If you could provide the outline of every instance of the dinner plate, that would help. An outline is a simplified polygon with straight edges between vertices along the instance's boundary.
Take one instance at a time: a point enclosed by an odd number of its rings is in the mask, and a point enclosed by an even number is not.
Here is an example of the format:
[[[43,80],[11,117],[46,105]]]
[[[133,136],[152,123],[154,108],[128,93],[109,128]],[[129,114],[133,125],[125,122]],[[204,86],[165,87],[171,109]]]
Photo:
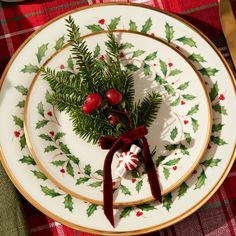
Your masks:
[[[0,126],[1,160],[10,178],[22,194],[35,206],[49,216],[62,223],[79,230],[100,234],[117,234],[130,235],[146,233],[166,227],[179,221],[194,212],[208,200],[219,187],[227,175],[235,159],[235,138],[236,130],[234,118],[236,113],[235,90],[235,84],[233,76],[225,60],[218,50],[202,33],[185,21],[174,15],[157,10],[151,7],[133,4],[107,4],[77,9],[55,19],[36,32],[24,42],[12,58],[3,74],[2,79],[0,98],[0,115],[1,119]],[[188,179],[177,189],[163,197],[163,203],[142,204],[118,209],[115,213],[115,229],[111,226],[104,216],[102,207],[95,204],[88,203],[75,198],[56,187],[38,168],[27,147],[23,127],[23,108],[29,87],[39,67],[57,50],[65,43],[66,33],[64,18],[71,14],[80,26],[82,35],[88,34],[92,31],[104,30],[108,24],[113,29],[130,29],[156,35],[175,47],[193,63],[195,67],[202,75],[207,86],[211,100],[213,111],[213,121],[211,138],[205,155],[196,169]]]
[[[119,44],[122,66],[129,69],[134,75],[135,87],[135,101],[137,102],[144,97],[147,92],[156,91],[160,92],[162,99],[159,112],[153,124],[148,128],[149,132],[147,136],[151,151],[156,150],[153,160],[157,166],[162,193],[165,194],[173,190],[183,182],[194,170],[206,149],[208,144],[211,132],[211,111],[210,100],[204,84],[200,78],[200,74],[175,48],[171,48],[163,41],[141,34],[130,32],[116,32],[115,36]],[[44,174],[64,191],[69,193],[76,197],[98,204],[103,204],[103,180],[102,173],[105,157],[108,151],[103,151],[100,147],[78,137],[73,130],[73,126],[68,114],[57,112],[47,99],[51,92],[49,84],[39,72],[30,87],[25,106],[25,125],[26,139],[32,155]],[[128,172],[122,179],[115,174],[119,164],[118,158],[113,159],[113,181],[115,185],[114,194],[114,205],[125,206],[144,203],[153,199],[146,174],[142,174],[144,169],[142,164],[133,171]],[[48,67],[56,71],[66,71],[70,74],[74,72],[76,63],[71,58],[71,46],[67,45],[53,56],[43,67]],[[102,61],[107,49],[105,43],[107,39],[107,32],[99,32],[84,38],[90,50],[96,53],[97,60]]]

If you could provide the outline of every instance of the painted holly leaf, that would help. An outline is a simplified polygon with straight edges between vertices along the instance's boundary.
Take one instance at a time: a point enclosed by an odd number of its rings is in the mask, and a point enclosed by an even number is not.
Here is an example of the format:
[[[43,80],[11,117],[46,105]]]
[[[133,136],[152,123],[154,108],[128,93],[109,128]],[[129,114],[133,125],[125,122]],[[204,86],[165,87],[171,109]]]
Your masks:
[[[144,54],[146,52],[142,50],[137,50],[133,52],[133,56],[131,57],[135,58],[133,57],[138,57]]]
[[[165,146],[165,149],[169,151],[175,150],[178,146],[178,144],[169,144]]]
[[[181,90],[185,90],[189,85],[189,82],[185,82],[183,83],[177,87],[177,89]]]
[[[199,104],[198,104],[194,106],[188,111],[187,116],[190,116],[198,112],[199,108]]]
[[[169,76],[175,76],[181,73],[182,73],[182,71],[178,69],[174,69],[170,71]]]
[[[211,158],[211,159],[206,160],[200,163],[206,167],[213,167],[218,166],[218,163],[222,160],[220,159],[215,159]]]
[[[156,209],[153,205],[145,203],[146,204],[137,205],[136,207],[142,210],[143,211],[150,211]]]
[[[123,208],[122,212],[121,210],[120,218],[124,218],[130,215],[130,214],[133,210],[133,208],[131,207],[126,207],[124,208]]]
[[[170,106],[175,106],[179,105],[180,101],[180,97],[179,97],[171,103]]]
[[[175,90],[171,85],[167,84],[165,85],[164,86],[164,87],[167,93],[172,96],[175,96],[176,94]]]
[[[111,30],[111,31],[116,29],[120,21],[121,17],[116,17],[114,18],[113,18],[108,26],[108,29]]]
[[[13,114],[13,118],[15,125],[21,128],[23,128],[23,120],[20,118],[14,115]]]
[[[127,42],[125,43],[121,43],[119,47],[119,50],[122,50],[129,49],[135,46],[131,43]]]
[[[45,153],[51,152],[57,149],[58,148],[52,145],[48,145],[44,150]]]
[[[160,59],[159,61],[161,70],[164,76],[168,75],[167,74],[167,65],[164,61]]]
[[[86,177],[81,177],[77,179],[76,185],[79,185],[87,182],[90,178]]]
[[[20,100],[16,106],[20,108],[24,108],[25,104],[25,100],[21,101]]]
[[[103,171],[100,169],[95,172],[95,173],[101,176],[103,176]]]
[[[67,145],[62,142],[59,142],[59,146],[62,152],[66,154],[66,155],[71,154],[71,153]]]
[[[66,171],[70,176],[74,177],[74,170],[70,162],[68,162],[66,166]]]
[[[197,180],[196,185],[195,183],[195,188],[193,189],[200,189],[205,183],[206,178],[207,178],[204,170],[203,169],[200,175]]]
[[[41,101],[37,106],[37,110],[39,114],[43,117],[45,117],[44,114],[45,110],[44,109],[43,103]]]
[[[187,191],[189,187],[184,181],[179,188],[178,195],[179,199],[180,198],[185,195],[185,194]]]
[[[94,182],[88,185],[94,188],[100,187],[101,186],[103,182],[101,181],[98,181]]]
[[[40,63],[42,59],[45,55],[46,52],[48,48],[48,42],[47,44],[43,44],[39,47],[38,48],[38,52],[37,50],[36,56],[38,60],[38,63]]]
[[[21,85],[17,85],[19,86],[15,86],[16,90],[22,94],[22,95],[26,96],[28,92],[28,89],[25,87]]]
[[[91,24],[93,25],[88,25],[86,26],[88,30],[89,29],[91,32],[95,33],[93,32],[100,32],[104,30],[101,26],[96,24]]]
[[[187,45],[191,47],[196,47],[196,43],[193,39],[189,37],[184,36],[182,37],[181,37],[177,39],[176,40],[184,44],[185,45]]]
[[[45,96],[46,100],[47,103],[51,104],[52,102],[51,95],[47,89]]]
[[[164,196],[163,201],[163,207],[167,209],[165,210],[168,210],[169,211],[171,207],[172,202],[173,204],[172,196],[171,192],[169,193],[168,194]]]
[[[66,209],[69,209],[70,212],[72,212],[73,208],[74,210],[73,205],[74,204],[71,196],[72,195],[67,194],[64,198],[64,202],[63,202]]]
[[[146,33],[151,29],[152,23],[152,19],[149,17],[145,22],[143,26],[142,27],[141,31],[142,33]]]
[[[165,179],[168,179],[170,175],[170,173],[169,169],[164,167],[163,170],[163,172]]]
[[[30,156],[29,155],[27,156],[24,155],[22,159],[19,160],[20,162],[28,165],[36,165],[36,164],[33,158]]]
[[[42,192],[45,192],[43,193],[47,196],[51,196],[53,198],[59,196],[63,195],[57,192],[53,189],[51,189],[46,186],[44,186],[40,185]]]
[[[134,169],[130,171],[132,177],[134,178],[138,178],[140,175],[138,171],[136,170],[138,169]]]
[[[178,130],[177,127],[174,127],[171,131],[170,136],[171,140],[173,140],[174,142],[174,140],[178,134]]]
[[[144,75],[147,76],[148,76],[152,74],[151,70],[150,65],[145,63],[143,69],[144,67]]]
[[[156,165],[156,167],[158,167],[162,161],[167,157],[163,155],[161,155],[159,156],[158,157],[155,163]]]
[[[190,134],[191,133],[184,132],[184,136],[187,143],[190,144],[192,139],[192,138]]]
[[[191,124],[194,132],[195,134],[198,129],[199,127],[199,124],[197,120],[193,118],[191,118]]]
[[[217,136],[211,136],[210,138],[211,142],[212,142],[217,145],[221,146],[226,144],[228,143],[224,141],[224,140]]]
[[[46,179],[47,181],[47,177],[40,171],[33,170],[31,171],[34,175],[35,176],[39,179],[41,179],[45,181]]]
[[[162,164],[168,166],[172,166],[178,164],[178,163],[180,160],[180,158],[175,158],[177,159],[173,159],[168,161]]]
[[[56,43],[54,47],[56,51],[57,50],[58,50],[62,48],[64,44],[65,39],[64,35],[60,37],[56,40]]]
[[[87,216],[90,217],[93,213],[94,215],[94,213],[97,209],[97,205],[95,204],[91,204],[86,211],[87,212]]]
[[[188,58],[192,61],[195,62],[205,62],[205,59],[199,54],[192,53]]]
[[[219,112],[219,113],[224,115],[228,115],[227,110],[226,112],[225,106],[223,106],[218,103],[216,105],[215,103],[212,107],[212,108],[215,112]]]
[[[20,136],[20,145],[22,151],[24,149],[26,145],[26,141],[25,134],[24,134]]]
[[[157,56],[157,51],[155,52],[153,52],[147,55],[144,60],[146,61],[150,61],[154,60]]]
[[[183,98],[187,100],[192,100],[196,98],[195,96],[189,94],[186,94],[182,95]]]
[[[54,140],[56,141],[63,137],[64,135],[65,137],[65,133],[61,132],[57,132],[55,135]]]
[[[91,175],[91,166],[92,165],[89,164],[85,165],[84,169],[84,173],[89,176]]]
[[[73,60],[71,56],[69,56],[69,58],[67,60],[67,64],[68,68],[71,68],[69,69],[74,70],[74,64]]]
[[[136,185],[135,188],[138,193],[139,193],[143,185],[143,180],[139,180]]]
[[[171,41],[174,37],[174,31],[173,26],[169,25],[166,21],[165,28],[165,35],[168,42],[172,42]]]
[[[219,88],[217,82],[213,84],[213,86],[210,91],[209,94],[211,101],[216,100],[214,99],[218,96],[219,90]]]
[[[74,164],[79,165],[80,160],[76,157],[73,155],[68,155],[67,158],[74,163]]]
[[[137,31],[137,26],[135,22],[131,20],[130,19],[129,26],[129,30],[133,31]]]
[[[207,67],[209,68],[203,68],[199,70],[201,74],[209,77],[211,76],[215,76],[215,74],[220,70],[215,69],[217,68],[213,68]]]
[[[180,149],[182,154],[185,155],[189,155],[189,152],[186,146],[182,144],[180,144]]]
[[[48,124],[49,120],[44,120],[46,119],[42,120],[41,120],[36,123],[36,129],[39,129],[43,127]]]
[[[124,195],[131,195],[131,193],[127,187],[121,184],[120,184],[119,188]]]
[[[160,77],[161,76],[156,75],[155,79],[160,85],[167,84],[167,81]]]
[[[137,72],[135,71],[139,70],[139,67],[131,63],[130,63],[126,65],[127,69],[128,69],[133,72]]]
[[[212,127],[212,132],[218,132],[219,131],[223,129],[221,128],[225,125],[220,123],[218,124],[213,124]]]
[[[66,161],[58,160],[54,160],[56,161],[52,161],[51,164],[53,164],[53,165],[58,167],[59,166],[63,166]]]
[[[35,65],[29,64],[28,65],[24,65],[24,67],[21,71],[21,72],[26,73],[37,73],[39,71],[39,67]]]

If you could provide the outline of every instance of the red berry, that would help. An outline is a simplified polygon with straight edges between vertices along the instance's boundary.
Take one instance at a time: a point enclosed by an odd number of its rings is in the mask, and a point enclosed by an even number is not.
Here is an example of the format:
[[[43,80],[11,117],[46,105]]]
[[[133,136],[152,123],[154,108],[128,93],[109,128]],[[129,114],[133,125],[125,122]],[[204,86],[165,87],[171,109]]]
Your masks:
[[[86,98],[86,102],[84,103],[88,104],[94,108],[97,108],[101,105],[102,101],[102,97],[97,93],[93,93],[89,94]]]
[[[102,25],[105,23],[105,19],[101,19],[97,22]]]
[[[177,168],[177,166],[173,166],[173,170],[176,170]]]
[[[207,149],[211,149],[212,146],[209,144],[208,143]]]
[[[137,211],[136,214],[137,218],[138,217],[143,215],[143,212],[139,211]]]
[[[65,169],[63,168],[61,169],[60,170],[61,173],[65,173]]]
[[[17,139],[20,135],[20,132],[18,131],[14,131],[14,134]]]
[[[225,96],[222,94],[220,94],[219,99],[220,100],[225,100]]]
[[[184,120],[184,123],[185,125],[189,123],[189,121],[188,120]]]
[[[105,58],[104,55],[102,55],[98,58],[102,61],[104,61]]]
[[[125,55],[122,51],[119,56],[121,57],[119,58],[124,58],[125,56]]]
[[[155,34],[153,33],[151,33],[151,36],[155,36]]]
[[[108,120],[110,124],[115,125],[119,123],[120,121],[119,116],[118,115],[114,113],[110,113],[108,116]]]
[[[84,105],[83,103],[82,110],[83,112],[88,114],[92,112],[93,112],[94,108],[91,104],[87,103],[85,103]]]
[[[181,103],[181,105],[184,105],[185,103],[186,102],[182,100]]]
[[[66,67],[62,64],[60,66],[61,71],[62,70]]]
[[[173,66],[173,63],[168,63],[168,66],[171,67]]]
[[[50,111],[46,114],[51,117],[53,115],[51,111]]]
[[[54,134],[54,131],[50,131],[49,134],[52,136],[54,136],[55,132]]]
[[[111,105],[117,105],[121,102],[122,98],[122,94],[118,91],[116,89],[112,88],[113,89],[109,89],[106,94],[106,97],[108,101]]]
[[[137,179],[133,178],[131,179],[132,183],[135,183],[137,181],[135,180]]]

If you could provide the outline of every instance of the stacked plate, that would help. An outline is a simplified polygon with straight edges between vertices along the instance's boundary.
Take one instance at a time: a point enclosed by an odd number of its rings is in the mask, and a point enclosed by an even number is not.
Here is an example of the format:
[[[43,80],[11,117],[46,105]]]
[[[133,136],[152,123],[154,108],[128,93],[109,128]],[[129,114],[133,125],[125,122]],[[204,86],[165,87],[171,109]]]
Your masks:
[[[54,219],[73,228],[104,235],[120,233],[129,235],[146,233],[166,227],[186,217],[203,205],[218,188],[228,173],[235,157],[235,128],[233,115],[236,114],[235,85],[233,76],[225,61],[213,44],[195,28],[178,17],[151,8],[138,5],[107,4],[83,8],[68,13],[50,22],[27,39],[14,55],[3,74],[0,97],[0,128],[1,160],[10,178],[23,195],[37,208]],[[65,20],[70,14],[81,29],[81,35],[98,60],[103,60],[106,50],[107,28],[112,29],[120,46],[121,63],[133,73],[135,81],[135,99],[138,100],[151,90],[159,91],[163,100],[157,118],[149,129],[147,137],[151,150],[157,149],[153,158],[160,181],[163,198],[162,204],[153,201],[147,176],[140,171],[128,173],[116,187],[114,194],[115,229],[110,225],[103,213],[103,195],[102,191],[103,179],[103,164],[107,151],[101,150],[99,146],[89,143],[75,135],[72,124],[68,114],[56,110],[49,101],[50,86],[42,77],[40,69],[42,67],[73,73],[77,71],[68,42]],[[113,170],[117,164],[116,158],[114,159]],[[113,174],[114,182],[118,178]]]

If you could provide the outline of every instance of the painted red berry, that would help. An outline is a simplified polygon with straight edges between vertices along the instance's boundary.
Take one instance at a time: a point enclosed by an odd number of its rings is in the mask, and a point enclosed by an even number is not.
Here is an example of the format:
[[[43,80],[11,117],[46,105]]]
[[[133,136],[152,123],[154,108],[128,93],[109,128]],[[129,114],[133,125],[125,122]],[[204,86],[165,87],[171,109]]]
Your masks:
[[[97,22],[102,25],[105,23],[105,19],[101,19]]]
[[[93,93],[89,94],[86,98],[85,103],[90,105],[94,108],[97,108],[101,105],[102,101],[102,97],[97,93]]]
[[[212,146],[209,144],[208,143],[207,149],[211,149]]]
[[[52,116],[53,116],[52,112],[50,111],[46,114],[51,117]]]
[[[14,131],[14,134],[17,139],[20,135],[20,132],[18,131]]]
[[[154,33],[150,33],[152,34],[150,35],[154,37],[156,35]]]
[[[104,55],[102,55],[98,58],[102,61],[104,61],[105,58]]]
[[[54,131],[50,131],[49,133],[52,137],[53,136],[55,135]]]
[[[106,94],[106,97],[108,101],[111,105],[118,105],[122,100],[122,94],[120,92],[113,88],[112,88],[108,90]]]
[[[87,114],[91,113],[92,111],[93,113],[94,107],[95,106],[90,105],[92,104],[86,103],[84,105],[83,103],[82,110],[83,112]]]
[[[135,183],[137,181],[135,180],[137,179],[133,178],[131,179],[132,183]]]
[[[177,47],[175,48],[179,50],[181,48],[179,46],[175,46]]]
[[[157,64],[153,64],[153,66],[157,66]]]
[[[173,169],[174,171],[177,170],[177,166],[173,166]]]
[[[181,103],[181,105],[184,105],[185,103],[186,102],[182,100]]]
[[[205,85],[208,85],[208,82],[205,81]]]
[[[62,70],[66,67],[62,64],[60,66],[61,71]]]
[[[143,215],[143,212],[139,211],[137,211],[136,214],[137,217],[139,217]]]
[[[185,125],[189,123],[189,121],[188,120],[184,120],[184,123]]]
[[[171,67],[173,66],[173,63],[168,63],[168,66]]]
[[[119,58],[124,58],[125,56],[125,55],[122,51],[119,56],[121,57]]]
[[[118,115],[114,113],[110,113],[108,116],[108,120],[110,124],[115,125],[119,123],[120,123],[120,119]]]
[[[222,94],[220,94],[219,99],[220,100],[225,100],[225,96]]]
[[[63,168],[61,169],[60,170],[61,173],[65,173],[65,169]]]

